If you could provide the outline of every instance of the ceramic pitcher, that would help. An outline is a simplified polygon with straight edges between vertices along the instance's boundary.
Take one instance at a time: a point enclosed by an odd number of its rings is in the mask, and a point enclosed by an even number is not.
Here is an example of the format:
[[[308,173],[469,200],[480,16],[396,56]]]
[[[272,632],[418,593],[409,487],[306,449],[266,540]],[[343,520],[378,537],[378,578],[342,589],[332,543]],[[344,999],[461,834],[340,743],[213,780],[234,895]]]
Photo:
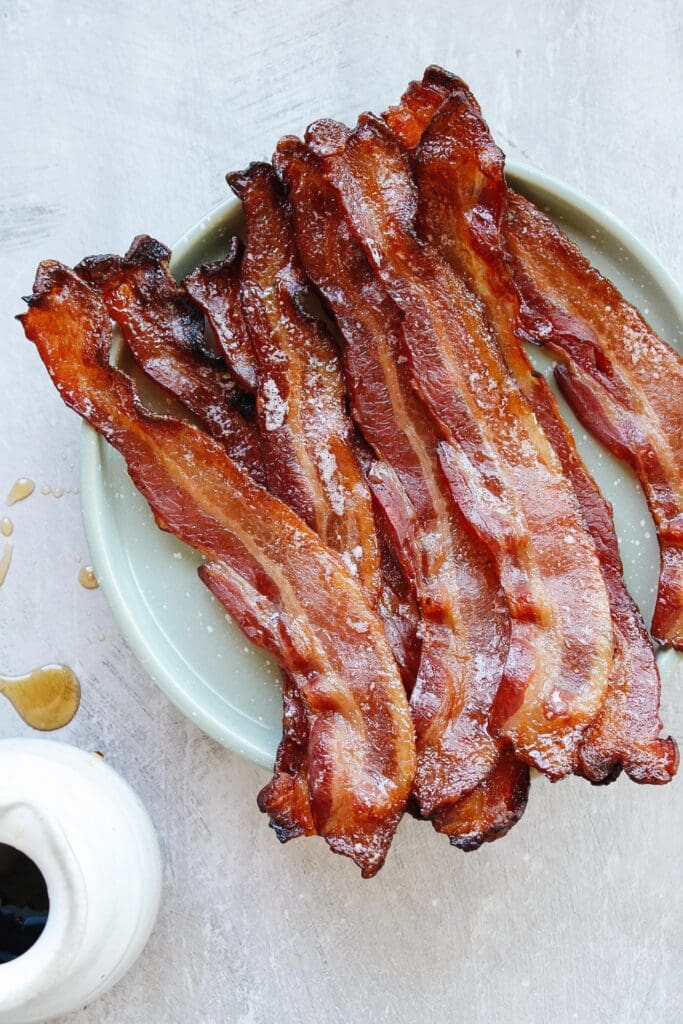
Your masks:
[[[161,885],[161,861],[157,838],[147,812],[132,789],[98,756],[58,742],[36,739],[0,740],[0,842],[18,849],[36,864],[47,885],[49,908],[44,929],[27,952],[0,966],[0,1024],[23,1024],[44,1021],[86,1005],[115,983],[138,957],[148,939],[158,911]]]

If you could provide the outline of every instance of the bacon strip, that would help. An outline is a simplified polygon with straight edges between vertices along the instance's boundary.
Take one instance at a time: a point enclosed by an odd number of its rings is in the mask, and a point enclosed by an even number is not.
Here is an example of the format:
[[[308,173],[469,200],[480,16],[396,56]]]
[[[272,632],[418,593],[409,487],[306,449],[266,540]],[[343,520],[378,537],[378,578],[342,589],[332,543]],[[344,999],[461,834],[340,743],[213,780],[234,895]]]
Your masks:
[[[288,185],[295,218],[298,248],[307,273],[333,314],[344,340],[344,364],[354,418],[379,459],[370,477],[417,593],[422,617],[422,662],[411,700],[418,755],[415,792],[422,815],[431,817],[437,809],[456,804],[490,774],[499,750],[487,727],[489,709],[498,687],[507,651],[509,625],[504,600],[488,558],[472,540],[450,497],[438,464],[436,431],[419,398],[413,392],[400,345],[400,321],[395,308],[375,277],[360,246],[349,231],[335,195],[323,176],[318,160],[298,139],[285,139],[279,145],[275,164]]]
[[[266,486],[266,473],[257,429],[230,408],[237,395],[234,383],[226,372],[206,365],[189,341],[203,330],[203,320],[168,274],[169,250],[148,237],[136,240],[126,257],[92,257],[83,261],[76,269],[80,276],[97,289],[104,300],[109,314],[120,327],[140,367],[182,402],[206,425],[219,428],[211,431],[223,443],[229,455],[259,484]],[[293,680],[285,673],[283,677],[283,736],[277,751],[273,778],[270,784],[272,807],[271,824],[282,843],[297,836],[315,834],[307,783],[308,721],[301,697]],[[210,304],[213,309],[218,281],[226,276],[225,267],[201,268],[213,283]],[[248,443],[221,428],[225,420],[247,430]],[[232,305],[224,304],[222,323],[235,318]],[[226,261],[231,283],[240,283],[233,273],[234,255]],[[251,372],[256,380],[252,354]]]
[[[505,750],[501,754],[487,779],[459,802],[437,812],[433,822],[438,831],[448,836],[452,845],[465,851],[475,850],[485,843],[494,841],[505,836],[520,819],[526,807],[529,791],[529,768],[509,750]]]
[[[398,104],[389,108],[382,116],[384,120],[408,151],[414,151],[421,141],[425,129],[447,96],[454,92],[459,91],[465,94],[472,109],[480,114],[480,109],[475,98],[464,81],[436,65],[430,65],[426,70],[421,81],[411,81]]]
[[[512,620],[510,653],[493,711],[493,725],[520,757],[556,779],[576,770],[581,739],[602,705],[612,661],[612,633],[608,600],[594,547],[583,526],[578,505],[555,454],[529,406],[511,379],[476,299],[435,250],[419,241],[414,230],[416,195],[407,162],[393,134],[381,120],[366,116],[353,133],[332,122],[318,122],[306,137],[324,161],[327,176],[337,190],[354,233],[402,315],[402,336],[416,386],[442,432],[439,455],[454,497],[474,531],[489,550],[498,570]]]
[[[227,176],[243,204],[249,240],[242,262],[238,299],[254,362],[257,402],[269,491],[292,507],[329,547],[338,552],[358,579],[374,609],[383,612],[402,667],[406,669],[406,637],[399,620],[398,599],[383,577],[371,495],[366,484],[345,408],[345,388],[337,347],[323,326],[301,310],[301,298],[308,286],[295,249],[290,210],[272,166],[254,163],[247,171]],[[295,691],[285,686],[285,723],[274,777],[259,795],[259,807],[269,814],[280,837],[291,838],[291,812],[286,803],[292,794],[299,798],[306,772],[305,746],[289,727],[290,722],[300,723],[302,717]],[[239,321],[239,313],[225,309],[223,320]]]
[[[242,263],[240,295],[242,311],[257,362],[257,407],[269,490],[295,510],[332,549],[341,552],[375,606],[381,591],[380,563],[371,498],[353,446],[350,422],[344,410],[345,390],[336,344],[320,322],[303,312],[301,303],[308,285],[296,255],[291,214],[274,170],[269,164],[252,164],[247,171],[228,175],[228,182],[243,203],[249,239]]]
[[[609,686],[601,714],[582,744],[580,771],[595,783],[611,779],[621,766],[637,782],[668,783],[677,768],[677,750],[673,739],[659,739],[661,724],[659,718],[660,682],[652,645],[637,608],[626,589],[611,510],[582,461],[545,379],[533,370],[518,338],[523,329],[520,301],[510,273],[500,235],[506,204],[503,154],[494,143],[485,123],[469,102],[467,93],[458,88],[442,105],[425,130],[414,159],[419,198],[419,220],[422,236],[436,246],[481,298],[511,372],[552,443],[579,502],[585,524],[595,544],[610,602],[615,648]]]
[[[154,382],[180,400],[215,438],[221,441],[231,458],[260,484],[266,484],[258,433],[254,425],[239,412],[240,394],[230,373],[204,350],[204,318],[173,280],[168,270],[170,250],[149,236],[137,236],[125,257],[95,256],[84,259],[76,268],[76,273],[100,292],[111,318],[120,326],[124,339],[137,363]]]
[[[528,769],[513,757],[502,751],[493,774],[494,783],[478,786],[471,796],[440,815],[437,827],[449,835],[452,844],[466,850],[476,849],[484,842],[491,842],[507,834],[509,830],[523,814],[528,796]],[[433,65],[428,68],[421,82],[411,82],[401,97],[400,102],[384,113],[383,118],[410,154],[419,145],[424,131],[448,93],[459,87],[466,89],[465,82]],[[526,772],[525,784],[519,785],[519,772]],[[477,102],[468,90],[468,95],[475,106]]]
[[[249,391],[255,391],[257,383],[257,373],[255,356],[247,328],[241,313],[239,300],[240,274],[243,252],[241,244],[237,238],[233,238],[228,254],[224,260],[199,266],[183,280],[183,286],[191,298],[204,312],[211,325],[216,341],[236,379]]]
[[[153,415],[142,407],[131,380],[105,361],[112,330],[103,302],[76,274],[56,262],[41,263],[28,312],[20,318],[28,338],[34,342],[65,402],[93,425],[125,457],[130,475],[162,525],[211,559],[200,573],[247,635],[273,652],[298,687],[307,708],[310,725],[308,752],[311,807],[316,828],[333,850],[351,857],[368,878],[380,868],[411,790],[414,771],[413,729],[403,687],[380,623],[350,571],[286,506],[250,480],[211,438],[187,422]]]
[[[485,842],[504,836],[523,813],[527,802],[529,781],[527,768],[505,752],[501,752],[493,774],[496,784],[480,786],[469,796],[440,817],[439,828],[448,833],[452,844],[467,849],[475,849]],[[429,66],[421,82],[411,81],[398,106],[390,107],[382,117],[401,141],[406,150],[411,154],[419,144],[425,129],[449,92],[459,87],[466,90],[465,82],[436,66]],[[526,787],[519,785],[519,772],[527,772]],[[474,97],[467,91],[470,100],[476,108]]]
[[[95,285],[103,296],[110,315],[122,328],[127,341],[139,364],[189,407],[196,415],[210,426],[217,418],[220,425],[225,417],[222,387],[224,381],[234,389],[234,385],[225,372],[207,367],[202,357],[190,355],[192,335],[203,331],[203,321],[171,279],[168,270],[169,252],[159,243],[147,238],[139,238],[126,257],[95,257],[84,261],[77,269],[84,279]],[[271,823],[282,841],[315,832],[307,793],[306,752],[308,737],[307,719],[297,689],[286,675],[283,680],[284,705],[283,738],[278,749],[274,777],[269,787],[271,801],[278,813],[271,816]],[[256,429],[248,423],[254,442],[250,447],[226,444],[228,452],[257,482],[265,484],[266,476]],[[225,303],[223,319],[236,319],[234,309]],[[219,430],[215,434],[226,443],[225,431]],[[189,339],[182,347],[177,339],[182,337]],[[253,380],[257,369],[252,362]]]
[[[585,258],[552,221],[527,200],[506,187],[506,208],[499,225],[522,306],[522,321],[525,339],[551,348],[567,363],[554,370],[563,394],[582,423],[618,457],[628,462],[638,476],[653,516],[660,547],[660,577],[652,631],[657,640],[683,649],[683,444],[683,358],[655,334],[638,311]],[[475,117],[481,110],[464,81],[433,65],[426,70],[422,83],[411,83],[398,106],[384,116],[410,149],[416,146],[426,125],[448,95],[459,91]],[[476,225],[483,238],[489,227],[483,220]]]
[[[529,340],[550,347],[567,361],[555,371],[561,390],[581,422],[617,456],[627,461],[638,475],[653,517],[660,546],[660,578],[652,630],[656,638],[683,650],[683,396],[683,358],[655,334],[638,311],[622,297],[614,285],[596,271],[574,245],[543,213],[522,197],[508,191],[504,236],[517,286],[525,304]]]

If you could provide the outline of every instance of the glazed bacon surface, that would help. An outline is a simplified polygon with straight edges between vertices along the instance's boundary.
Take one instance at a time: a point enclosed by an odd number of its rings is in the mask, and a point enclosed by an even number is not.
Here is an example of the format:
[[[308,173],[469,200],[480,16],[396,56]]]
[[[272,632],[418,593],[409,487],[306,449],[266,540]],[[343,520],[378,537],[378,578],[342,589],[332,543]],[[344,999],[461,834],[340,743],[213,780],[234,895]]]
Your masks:
[[[140,368],[184,405],[222,443],[230,456],[256,483],[266,486],[267,477],[258,429],[231,407],[237,391],[231,375],[201,354],[197,340],[203,336],[204,318],[168,274],[169,250],[149,237],[137,238],[125,258],[109,256],[87,258],[78,265],[75,272],[98,291]],[[268,809],[273,826],[282,842],[300,835],[315,835],[307,778],[308,717],[295,681],[285,673],[283,677],[283,737],[278,749],[273,777],[266,789],[269,795]],[[246,329],[239,315],[239,277],[235,272],[238,250],[234,244],[225,262],[200,269],[210,287],[202,296],[222,326],[229,320],[237,323],[237,331],[230,337],[240,337],[241,347],[226,346],[229,357],[251,383],[256,384],[256,364]],[[222,584],[214,572],[205,569],[206,581],[216,589]]]
[[[125,257],[111,256],[88,257],[77,266],[76,273],[98,290],[112,319],[120,328],[124,339],[138,365],[154,382],[179,400],[225,448],[233,460],[260,484],[266,484],[258,430],[238,411],[239,391],[232,376],[206,350],[204,343],[204,317],[173,281],[168,269],[171,252],[160,243],[146,236],[138,236]]]
[[[430,817],[437,809],[457,803],[489,775],[498,756],[498,746],[488,730],[488,714],[499,684],[508,646],[508,618],[503,597],[486,554],[475,545],[449,495],[437,459],[438,438],[433,423],[412,388],[400,345],[400,321],[396,310],[377,281],[361,247],[348,230],[334,192],[325,179],[316,157],[296,138],[281,141],[275,162],[288,186],[296,220],[298,246],[307,272],[333,314],[344,340],[344,360],[353,416],[379,460],[369,475],[415,589],[421,612],[422,656],[417,681],[411,696],[411,711],[415,725],[418,756],[415,792],[422,814]]]
[[[592,542],[585,531],[576,499],[535,416],[509,374],[476,299],[437,251],[421,242],[415,234],[416,193],[408,164],[394,135],[381,120],[365,115],[353,133],[333,122],[320,122],[310,128],[306,139],[323,159],[327,177],[335,186],[355,234],[402,315],[402,334],[415,385],[442,431],[439,453],[454,499],[496,564],[511,616],[510,651],[492,715],[494,729],[512,744],[517,755],[555,779],[576,771],[581,739],[603,702],[612,662],[612,631],[606,590]]]
[[[579,502],[586,527],[595,543],[610,601],[614,639],[613,665],[603,709],[582,743],[580,772],[594,782],[606,781],[622,766],[638,782],[667,782],[675,771],[677,756],[674,741],[658,739],[662,724],[659,719],[660,682],[652,645],[637,608],[626,589],[611,510],[582,461],[545,379],[533,370],[519,340],[523,333],[522,310],[500,235],[506,204],[504,159],[467,92],[456,79],[454,89],[427,125],[415,153],[414,165],[419,197],[419,222],[423,236],[437,246],[481,298],[511,372],[537,416],[557,454]]]
[[[308,285],[297,259],[289,208],[272,166],[254,163],[247,171],[228,175],[229,183],[242,202],[246,217],[248,238],[240,275],[240,304],[256,360],[257,408],[269,489],[292,508],[330,546],[341,553],[364,588],[372,605],[377,604],[381,590],[380,564],[371,497],[353,447],[350,422],[344,410],[345,389],[337,348],[323,325],[300,308]]]
[[[255,392],[257,384],[256,361],[248,330],[241,312],[239,295],[240,289],[240,276],[243,248],[236,236],[231,243],[230,249],[225,259],[212,263],[200,265],[183,280],[183,287],[198,307],[203,310],[212,328],[217,344],[234,376],[247,391]]]
[[[448,835],[451,845],[468,852],[477,849],[483,844],[502,838],[520,819],[526,807],[529,793],[529,767],[518,759],[511,750],[503,749],[487,779],[459,802],[438,810],[432,820],[438,832]]]
[[[246,171],[228,175],[228,181],[243,203],[248,236],[235,297],[240,310],[224,308],[222,322],[244,323],[253,357],[254,377],[263,453],[269,490],[296,511],[330,548],[339,553],[362,587],[372,608],[385,619],[387,638],[403,640],[412,623],[400,620],[399,599],[382,573],[382,554],[375,526],[372,497],[359,462],[351,424],[345,409],[345,386],[338,350],[324,326],[303,311],[301,304],[308,287],[295,247],[290,208],[272,166],[253,163]],[[267,813],[282,840],[306,831],[299,809],[307,775],[305,708],[300,706],[297,690],[285,682],[283,740],[278,752],[274,777],[259,795],[259,807]],[[404,673],[408,672],[401,642],[393,651]],[[406,647],[415,644],[412,634]]]
[[[276,449],[267,430],[261,443],[257,430],[231,408],[235,385],[224,369],[208,366],[196,340],[203,336],[203,320],[168,274],[169,250],[151,238],[138,238],[125,258],[110,256],[89,258],[81,262],[76,271],[99,291],[113,320],[122,328],[123,336],[141,368],[197,416],[211,432],[221,440],[232,457],[256,482],[265,484],[267,476],[262,454],[269,449],[274,460]],[[341,554],[368,589],[368,599],[390,619],[387,635],[402,642],[395,656],[414,645],[414,624],[404,614],[397,623],[399,598],[383,577],[380,603],[378,585],[379,540],[374,535],[372,501],[352,451],[347,452],[348,473],[338,480],[338,494],[352,493],[351,512],[341,522],[330,507],[327,514],[305,520],[331,548]],[[288,676],[283,677],[283,738],[278,750],[273,778],[258,797],[281,841],[316,832],[310,811],[307,777],[308,718],[297,688]],[[234,245],[225,263],[202,268],[202,272],[212,283],[209,306],[221,309],[218,322],[242,324],[246,343],[239,351],[243,367],[249,352],[250,379],[257,385],[257,359],[239,306],[241,278],[234,273]],[[350,428],[341,419],[344,392],[335,348],[328,353],[337,363],[335,381],[334,362],[327,363],[326,379],[316,378],[318,409],[328,413],[330,430],[337,445],[342,446]],[[271,493],[294,506],[298,496],[297,487],[311,463],[303,462],[300,475],[279,493],[280,474],[269,481]],[[264,289],[278,286],[278,275],[283,266],[269,246],[271,282],[264,271],[261,279]],[[250,447],[222,428],[226,418],[250,429]],[[288,211],[279,209],[280,195],[273,193],[273,216],[283,220]],[[277,357],[275,328],[263,341]],[[329,380],[327,408],[320,400],[321,389]],[[254,231],[249,250],[253,260],[258,236]],[[306,509],[307,490],[303,488],[298,504]],[[318,442],[325,421],[318,413]],[[359,544],[358,517],[366,542]],[[288,404],[292,404],[295,389],[288,389]],[[286,355],[282,351],[279,356],[280,373]],[[311,405],[313,391],[301,403]],[[387,552],[382,548],[383,564],[386,569]],[[402,602],[406,613],[413,607]],[[410,660],[406,653],[400,664]]]
[[[54,261],[40,266],[28,312],[21,317],[26,334],[36,345],[63,400],[88,421],[124,456],[131,478],[149,502],[159,523],[208,557],[202,576],[249,638],[270,650],[300,690],[309,716],[309,786],[314,826],[335,851],[352,857],[367,878],[379,870],[411,790],[414,772],[413,729],[401,680],[379,621],[351,572],[292,511],[241,472],[218,443],[187,422],[151,414],[142,407],[130,379],[107,363],[112,328],[103,302],[76,274]]]
[[[567,361],[554,371],[563,394],[582,423],[616,455],[630,464],[640,480],[653,517],[660,546],[660,578],[652,629],[655,638],[683,650],[683,358],[653,332],[640,313],[588,261],[551,220],[521,196],[509,193],[503,230],[517,285],[527,310],[529,340],[549,346]]]
[[[660,546],[660,580],[651,632],[658,640],[683,649],[683,385],[683,358],[653,332],[639,312],[588,261],[547,215],[504,183],[504,158],[491,139],[475,98],[462,80],[437,67],[429,67],[421,82],[411,83],[398,106],[388,110],[384,117],[409,149],[416,148],[427,125],[446,98],[458,93],[486,145],[466,156],[461,139],[458,170],[480,194],[480,201],[468,214],[478,252],[503,244],[507,273],[511,274],[522,306],[519,324],[520,337],[555,350],[564,362],[554,371],[562,392],[581,422],[618,457],[630,463],[640,480],[652,514]]]

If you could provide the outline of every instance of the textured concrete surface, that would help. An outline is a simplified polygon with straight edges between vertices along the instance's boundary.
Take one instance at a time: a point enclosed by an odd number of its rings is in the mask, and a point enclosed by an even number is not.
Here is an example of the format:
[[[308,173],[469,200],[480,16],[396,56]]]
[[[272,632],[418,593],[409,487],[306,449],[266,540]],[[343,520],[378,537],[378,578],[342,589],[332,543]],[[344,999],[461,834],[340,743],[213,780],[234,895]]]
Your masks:
[[[130,974],[99,1002],[68,1018],[69,1024],[117,1024],[402,1022],[672,1024],[683,1019],[680,864],[683,858],[680,781],[659,791],[622,782],[600,791],[579,782],[536,785],[525,819],[507,840],[472,855],[456,853],[427,827],[405,820],[383,873],[369,884],[315,840],[280,848],[254,805],[264,774],[215,745],[180,716],[133,660],[99,592],[78,586],[78,563],[88,561],[77,495],[41,495],[40,486],[78,487],[79,423],[62,405],[12,318],[42,256],[73,262],[88,252],[123,251],[139,230],[171,242],[224,194],[223,172],[269,154],[277,138],[324,114],[348,119],[364,108],[382,109],[428,62],[442,62],[470,81],[507,153],[575,184],[623,218],[680,278],[683,263],[680,245],[683,78],[683,12],[675,0],[379,2],[352,0],[233,2],[0,0],[0,262],[2,394],[0,405],[0,493],[22,474],[36,480],[36,494],[13,510],[15,558],[0,598],[0,668],[13,673],[55,658],[73,664],[85,685],[82,710],[63,738],[103,753],[142,795],[158,828],[166,860],[163,908],[150,944]],[[670,693],[663,709],[668,730],[683,737],[683,697]],[[0,737],[28,733],[7,706],[0,707]]]

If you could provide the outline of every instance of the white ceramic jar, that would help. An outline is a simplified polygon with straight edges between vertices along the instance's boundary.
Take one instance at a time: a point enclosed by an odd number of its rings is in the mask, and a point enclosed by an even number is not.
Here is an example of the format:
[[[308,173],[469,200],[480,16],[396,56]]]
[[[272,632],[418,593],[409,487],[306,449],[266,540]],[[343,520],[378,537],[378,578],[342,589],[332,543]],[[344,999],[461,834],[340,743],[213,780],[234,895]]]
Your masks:
[[[148,814],[133,790],[98,756],[58,742],[39,739],[0,740],[0,841],[20,850],[36,863],[48,886],[49,910],[45,927],[33,946],[20,956],[0,966],[0,1024],[27,1024],[44,1021],[84,1006],[108,989],[127,971],[145,946],[158,912],[161,887],[161,861],[157,838]]]

